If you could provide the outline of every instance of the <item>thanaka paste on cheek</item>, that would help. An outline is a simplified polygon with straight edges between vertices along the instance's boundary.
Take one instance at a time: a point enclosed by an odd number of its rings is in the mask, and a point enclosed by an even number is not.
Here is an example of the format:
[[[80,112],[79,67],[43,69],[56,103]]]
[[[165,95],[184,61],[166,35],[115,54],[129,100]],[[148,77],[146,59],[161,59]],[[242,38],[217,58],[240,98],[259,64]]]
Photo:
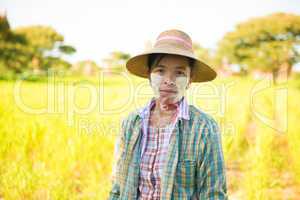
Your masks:
[[[160,99],[161,107],[162,110],[167,110],[168,108],[168,104],[174,104],[177,102],[184,96],[189,80],[186,76],[178,77],[176,78],[175,83],[177,89],[177,93],[173,95],[174,94],[170,94],[170,96],[161,97],[160,94],[160,87],[164,77],[156,73],[151,73],[150,75],[150,79],[152,90],[153,88],[154,95],[156,99]]]

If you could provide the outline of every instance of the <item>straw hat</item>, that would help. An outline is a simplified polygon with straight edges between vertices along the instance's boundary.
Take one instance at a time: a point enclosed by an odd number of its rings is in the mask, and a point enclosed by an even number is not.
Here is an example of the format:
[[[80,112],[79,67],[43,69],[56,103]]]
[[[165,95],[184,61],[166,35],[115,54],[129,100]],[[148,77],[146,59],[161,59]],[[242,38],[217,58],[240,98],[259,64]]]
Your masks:
[[[150,54],[163,53],[168,54],[172,54],[184,56],[194,59],[195,61],[193,69],[191,76],[191,82],[204,82],[213,80],[217,75],[215,71],[209,66],[195,56],[192,46],[192,41],[190,37],[185,32],[175,29],[171,29],[160,33],[156,40],[156,42],[153,48],[143,53],[130,58],[126,63],[126,67],[129,72],[135,75],[144,78],[149,78],[148,67],[148,57]]]

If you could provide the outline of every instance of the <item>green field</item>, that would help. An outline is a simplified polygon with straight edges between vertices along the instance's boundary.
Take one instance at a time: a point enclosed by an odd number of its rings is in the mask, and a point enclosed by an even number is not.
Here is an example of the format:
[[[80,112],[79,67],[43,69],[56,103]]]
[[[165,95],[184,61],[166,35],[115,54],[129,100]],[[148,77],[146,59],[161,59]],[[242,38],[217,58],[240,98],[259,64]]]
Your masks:
[[[143,106],[150,98],[152,93],[147,81],[128,76],[129,79],[115,75],[103,79],[91,78],[59,78],[41,82],[30,82],[20,81],[16,82],[0,81],[0,199],[10,200],[25,199],[106,199],[110,188],[110,175],[112,166],[115,137],[119,134],[121,120],[130,112],[139,107]],[[193,84],[187,94],[189,103],[212,115],[219,123],[222,133],[222,138],[227,170],[227,180],[229,192],[231,199],[294,199],[300,198],[300,113],[299,105],[300,93],[300,81],[294,77],[275,86],[269,85],[270,81],[266,78],[262,80],[254,80],[248,77],[232,77],[228,78],[217,79],[209,83]]]

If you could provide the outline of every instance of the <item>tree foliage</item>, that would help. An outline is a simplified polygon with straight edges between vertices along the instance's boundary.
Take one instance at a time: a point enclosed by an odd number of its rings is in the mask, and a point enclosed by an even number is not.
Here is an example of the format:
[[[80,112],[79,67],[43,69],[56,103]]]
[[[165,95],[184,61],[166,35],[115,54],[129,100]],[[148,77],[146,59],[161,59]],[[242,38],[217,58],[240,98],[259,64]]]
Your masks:
[[[126,62],[130,57],[130,54],[125,53],[121,51],[112,51],[107,58],[103,59],[104,64],[105,62],[106,68],[117,71],[122,71],[124,66]]]
[[[195,42],[193,42],[193,49],[196,56],[197,57],[201,60],[209,65],[211,65],[215,67],[216,67],[215,64],[213,52],[209,49],[205,48],[199,44]]]
[[[64,44],[64,37],[51,27],[38,25],[36,26],[32,26],[20,27],[15,29],[11,29],[8,21],[6,16],[0,16],[0,73],[5,72],[19,73],[31,71],[45,71],[51,68],[67,68],[71,66],[69,63],[60,57],[64,54],[71,54],[77,51],[74,47]]]
[[[219,43],[218,56],[222,58],[225,58],[231,63],[239,64],[248,70],[257,69],[267,72],[272,72],[274,76],[274,80],[276,80],[276,73],[280,70],[282,66],[288,66],[288,73],[290,72],[293,64],[299,61],[299,53],[297,50],[297,46],[300,42],[300,16],[294,14],[280,13],[275,13],[267,16],[254,18],[248,20],[237,25],[234,31],[227,33]]]

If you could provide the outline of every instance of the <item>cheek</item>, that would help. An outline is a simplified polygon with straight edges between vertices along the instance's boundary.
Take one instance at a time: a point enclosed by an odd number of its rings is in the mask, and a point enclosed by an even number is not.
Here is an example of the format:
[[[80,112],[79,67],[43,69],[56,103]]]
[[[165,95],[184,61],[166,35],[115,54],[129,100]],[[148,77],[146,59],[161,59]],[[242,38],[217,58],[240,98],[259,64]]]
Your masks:
[[[185,89],[186,85],[187,87],[188,82],[188,78],[186,77],[180,77],[176,78],[176,84],[178,88]]]
[[[159,86],[160,86],[162,80],[162,76],[158,74],[154,73],[151,73],[150,77],[152,85]]]

